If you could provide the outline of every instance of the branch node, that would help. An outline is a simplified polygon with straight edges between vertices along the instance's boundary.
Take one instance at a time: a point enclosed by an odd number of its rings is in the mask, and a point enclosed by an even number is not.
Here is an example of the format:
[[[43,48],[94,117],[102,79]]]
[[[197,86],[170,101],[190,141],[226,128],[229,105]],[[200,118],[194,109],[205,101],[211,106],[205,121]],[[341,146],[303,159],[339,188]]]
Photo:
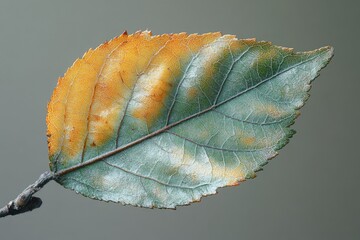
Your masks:
[[[42,201],[41,199],[37,197],[33,197],[33,193],[34,194],[43,188],[47,183],[55,178],[54,173],[52,172],[47,171],[40,175],[39,179],[29,186],[13,200],[8,203],[7,205],[0,209],[0,218],[3,217],[10,215],[15,215],[30,211],[34,209],[38,208],[42,205]]]

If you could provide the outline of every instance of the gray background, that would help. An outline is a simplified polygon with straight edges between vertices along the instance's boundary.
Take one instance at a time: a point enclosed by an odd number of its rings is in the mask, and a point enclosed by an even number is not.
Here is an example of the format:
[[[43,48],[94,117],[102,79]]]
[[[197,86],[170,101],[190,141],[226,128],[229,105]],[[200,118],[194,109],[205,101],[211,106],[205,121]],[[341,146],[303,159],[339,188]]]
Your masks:
[[[43,207],[33,212],[0,220],[0,239],[14,239],[68,239],[251,239],[360,239],[360,207],[359,178],[360,163],[358,154],[359,142],[359,36],[359,1],[321,1],[307,0],[297,1],[181,0],[134,1],[8,1],[0,0],[0,204],[4,205],[47,169],[48,164],[45,131],[46,106],[58,77],[79,57],[89,48],[120,34],[126,29],[131,33],[140,29],[150,29],[155,34],[186,31],[190,33],[216,31],[235,34],[240,38],[255,37],[259,40],[267,40],[279,45],[293,47],[299,51],[310,50],[326,45],[334,45],[336,56],[315,82],[311,91],[311,97],[294,127],[298,132],[291,141],[257,178],[246,182],[237,187],[221,189],[217,195],[204,198],[202,202],[173,210],[152,210],[101,202],[85,198],[53,182],[49,184],[38,194],[44,201]]]

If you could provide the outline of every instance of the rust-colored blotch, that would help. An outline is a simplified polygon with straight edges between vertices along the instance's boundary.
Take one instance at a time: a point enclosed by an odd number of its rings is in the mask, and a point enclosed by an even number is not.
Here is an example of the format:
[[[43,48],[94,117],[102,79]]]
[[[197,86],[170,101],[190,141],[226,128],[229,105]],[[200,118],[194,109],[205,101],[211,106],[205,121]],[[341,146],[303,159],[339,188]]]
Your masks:
[[[182,73],[192,56],[206,45],[220,38],[221,33],[193,34],[189,35],[185,33],[173,34],[166,34],[154,36],[148,30],[129,35],[125,32],[120,36],[106,42],[95,49],[91,49],[75,62],[59,80],[48,105],[47,128],[49,154],[50,158],[57,156],[61,153],[63,162],[83,160],[84,153],[87,149],[100,147],[111,140],[121,138],[121,136],[113,137],[118,134],[121,122],[125,115],[125,111],[133,117],[138,119],[150,127],[161,113],[168,96],[174,89],[176,80]],[[188,93],[194,97],[197,93],[194,88]],[[136,100],[136,104],[128,104],[131,98]],[[226,38],[230,41],[235,37]]]

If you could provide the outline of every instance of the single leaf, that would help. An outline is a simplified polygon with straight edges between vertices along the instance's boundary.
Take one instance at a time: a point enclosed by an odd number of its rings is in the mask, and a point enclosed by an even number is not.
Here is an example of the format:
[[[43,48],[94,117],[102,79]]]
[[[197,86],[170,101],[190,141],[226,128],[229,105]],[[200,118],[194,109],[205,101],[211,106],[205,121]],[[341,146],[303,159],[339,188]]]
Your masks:
[[[126,33],[87,52],[71,66],[59,81],[48,105],[47,126],[50,168],[60,176],[57,180],[60,184],[90,198],[145,207],[172,208],[199,200],[203,196],[216,193],[217,188],[236,184],[248,178],[253,178],[258,170],[277,154],[277,150],[283,147],[295,132],[290,128],[308,96],[311,82],[329,61],[333,54],[332,47],[324,47],[314,51],[297,53],[290,49],[275,46],[268,42],[258,42],[253,39],[238,40],[235,36],[210,33],[201,35],[184,33],[153,36],[147,31],[130,35]]]

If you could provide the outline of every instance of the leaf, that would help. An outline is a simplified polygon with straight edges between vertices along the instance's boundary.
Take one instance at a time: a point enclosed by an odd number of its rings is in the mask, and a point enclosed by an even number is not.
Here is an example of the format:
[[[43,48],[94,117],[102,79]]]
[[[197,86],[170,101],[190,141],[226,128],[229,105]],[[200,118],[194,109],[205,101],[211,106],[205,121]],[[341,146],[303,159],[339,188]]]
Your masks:
[[[91,198],[145,207],[171,208],[199,200],[203,196],[216,193],[217,188],[237,184],[245,179],[255,177],[255,173],[285,145],[295,132],[290,128],[307,98],[311,82],[329,61],[333,54],[332,47],[325,47],[314,51],[297,53],[291,49],[274,46],[268,42],[257,42],[253,39],[237,40],[235,36],[210,33],[201,35],[180,33],[153,36],[146,31],[130,35],[126,33],[87,52],[73,64],[59,80],[48,106],[47,127],[50,167],[59,176],[57,180],[61,185]]]

